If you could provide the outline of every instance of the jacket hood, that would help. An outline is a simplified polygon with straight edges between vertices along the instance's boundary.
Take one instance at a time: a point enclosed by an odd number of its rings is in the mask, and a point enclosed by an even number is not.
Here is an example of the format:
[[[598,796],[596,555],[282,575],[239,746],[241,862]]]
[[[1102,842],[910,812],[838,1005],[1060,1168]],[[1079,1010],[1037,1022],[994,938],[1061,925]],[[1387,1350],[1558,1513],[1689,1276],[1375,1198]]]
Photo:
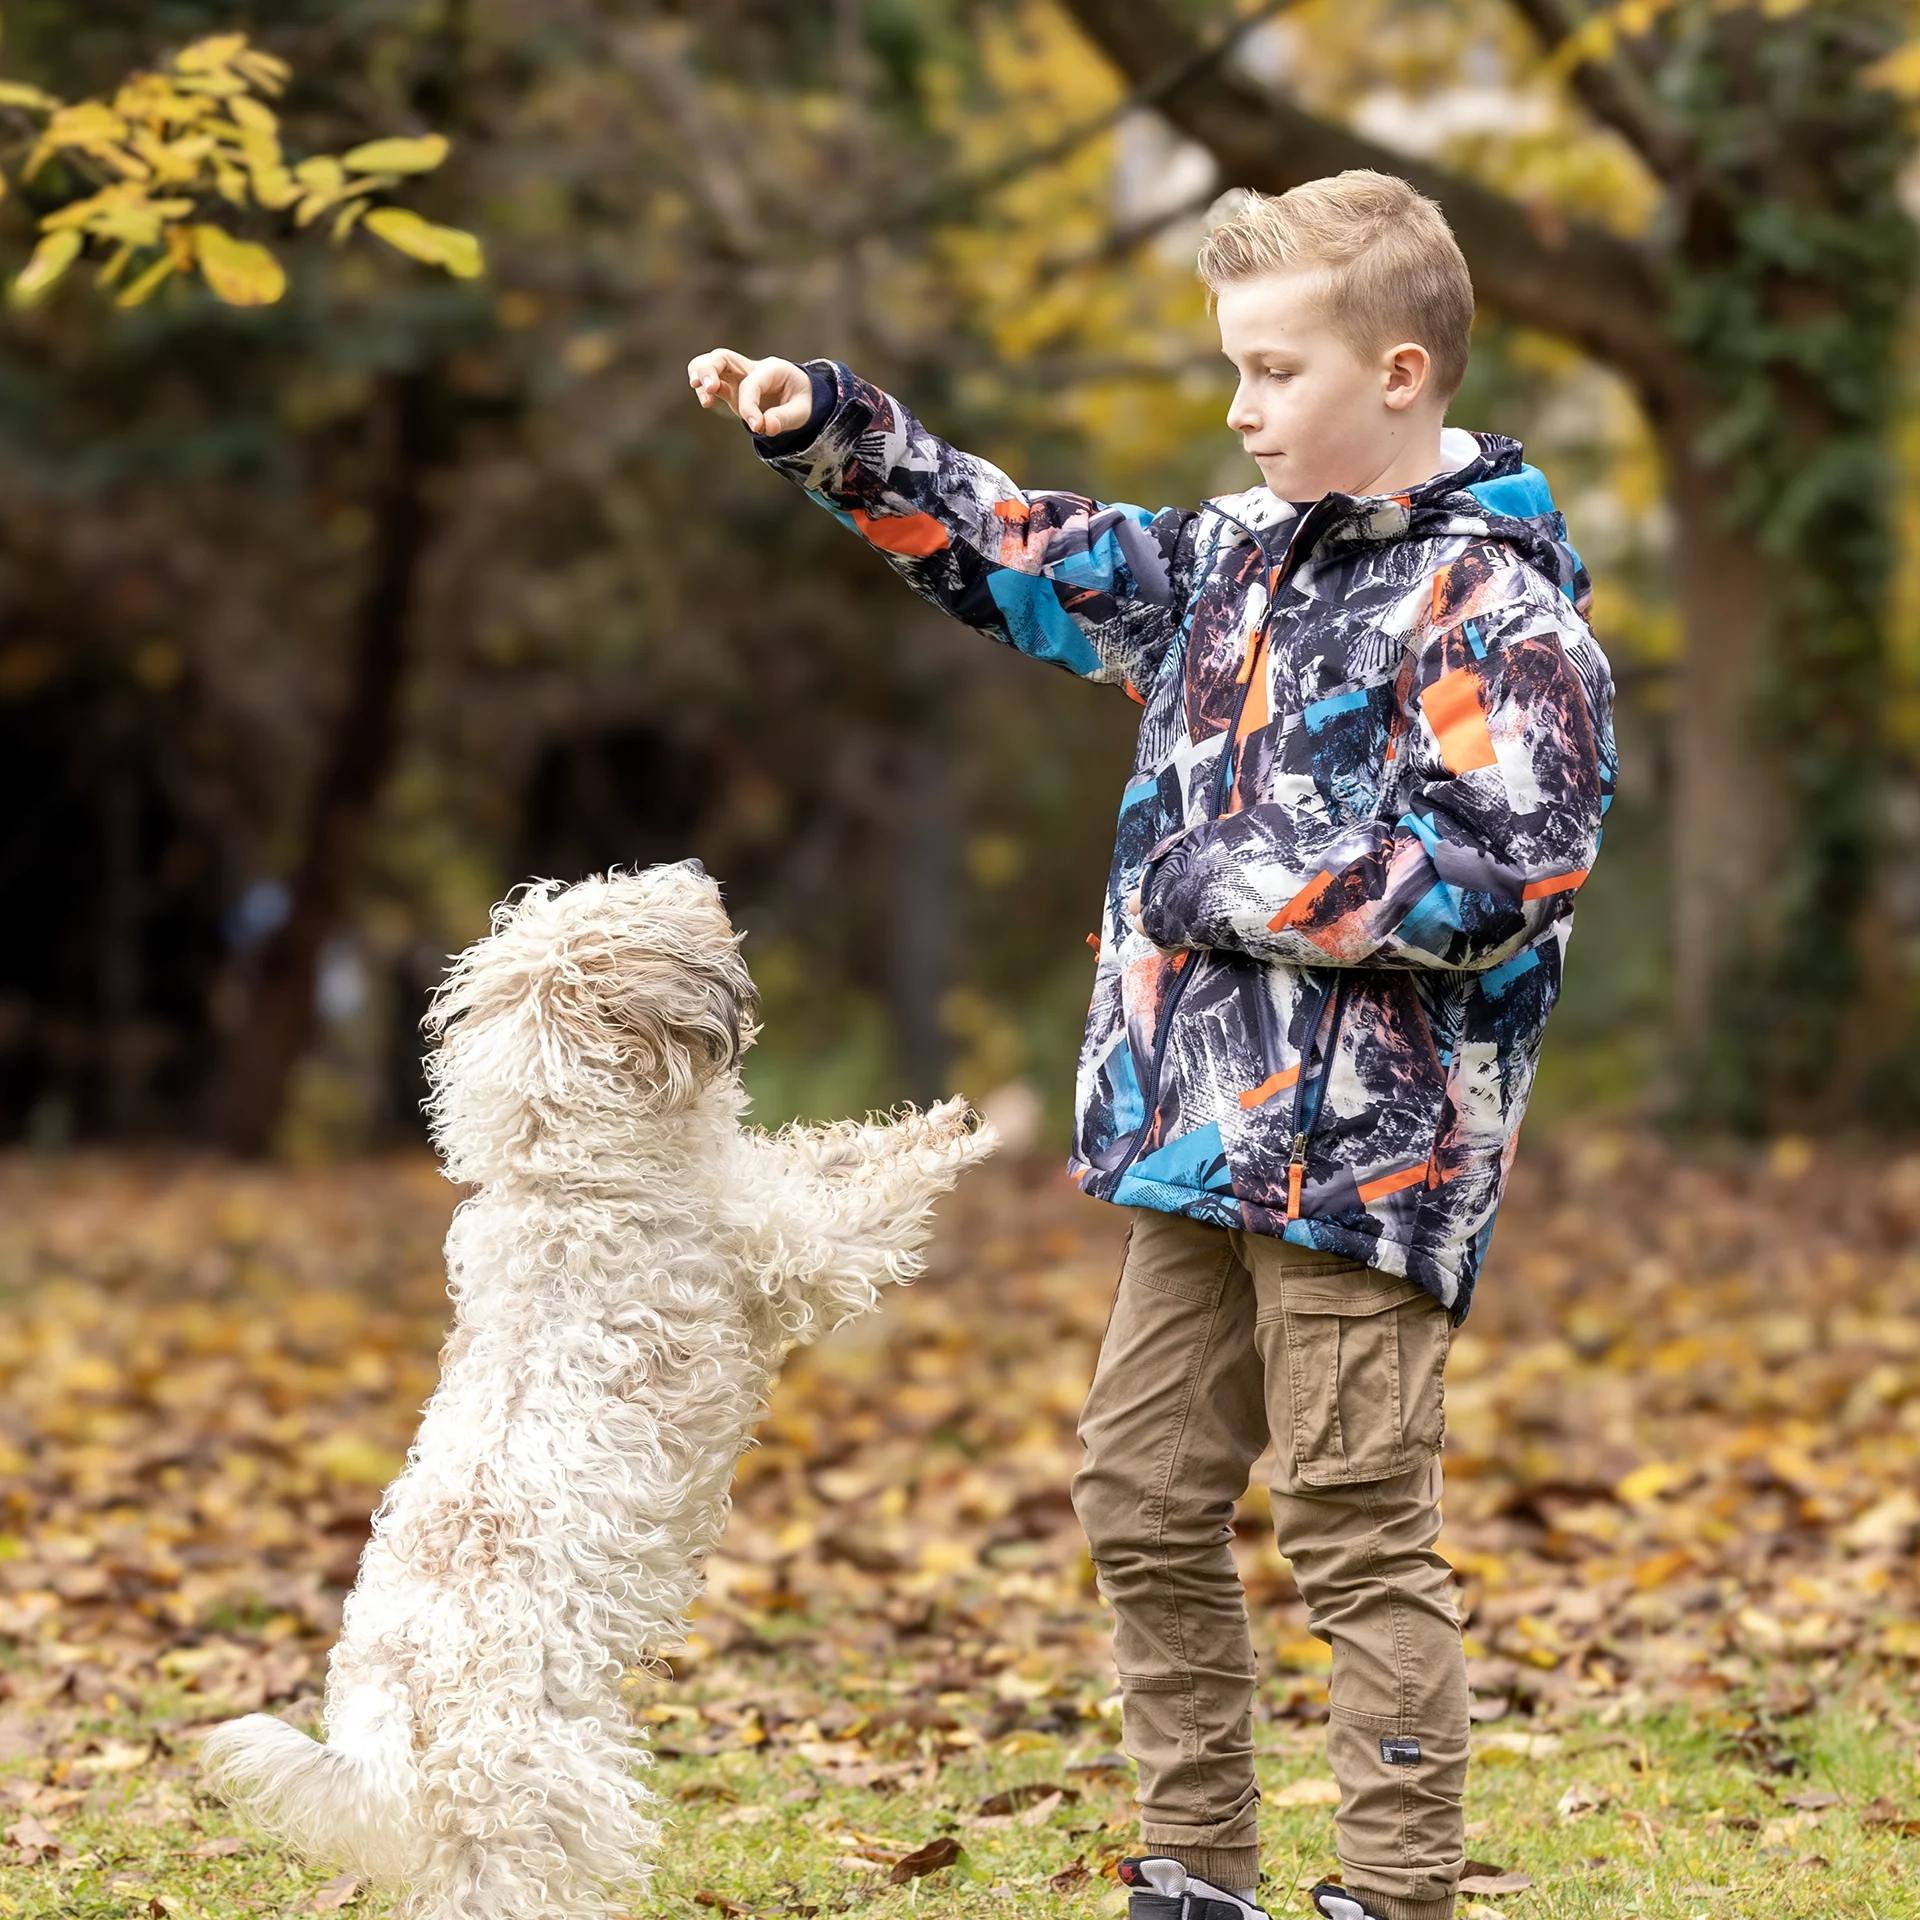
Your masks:
[[[1505,436],[1447,427],[1442,433],[1442,454],[1454,465],[1403,494],[1363,496],[1329,494],[1307,511],[1323,520],[1313,537],[1315,550],[1388,543],[1410,537],[1476,536],[1511,548],[1529,565],[1555,583],[1584,619],[1591,605],[1592,584],[1542,472],[1524,462],[1521,444]],[[1291,537],[1298,510],[1263,486],[1205,503],[1228,524],[1220,545],[1274,533],[1282,545]]]

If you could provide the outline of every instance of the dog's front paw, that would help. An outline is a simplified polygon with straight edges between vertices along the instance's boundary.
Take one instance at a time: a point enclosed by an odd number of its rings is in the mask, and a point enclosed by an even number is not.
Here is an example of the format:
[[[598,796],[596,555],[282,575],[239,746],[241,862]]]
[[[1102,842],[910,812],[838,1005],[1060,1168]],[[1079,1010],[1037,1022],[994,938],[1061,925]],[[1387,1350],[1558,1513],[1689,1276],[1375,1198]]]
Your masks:
[[[998,1147],[1000,1140],[998,1128],[963,1097],[956,1095],[929,1108],[921,1118],[926,1144],[949,1148],[964,1147],[964,1159],[984,1158]]]

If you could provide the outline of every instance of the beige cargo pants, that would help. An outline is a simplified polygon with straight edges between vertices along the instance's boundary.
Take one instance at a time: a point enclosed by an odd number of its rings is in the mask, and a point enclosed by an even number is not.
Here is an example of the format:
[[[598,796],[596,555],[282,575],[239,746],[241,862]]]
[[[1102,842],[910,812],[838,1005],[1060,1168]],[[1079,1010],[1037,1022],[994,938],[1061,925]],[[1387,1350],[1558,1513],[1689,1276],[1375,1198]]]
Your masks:
[[[1113,1609],[1125,1748],[1137,1766],[1144,1847],[1229,1890],[1255,1885],[1259,1858],[1251,1711],[1256,1670],[1243,1594],[1229,1546],[1231,1512],[1271,1434],[1277,1461],[1271,1492],[1275,1534],[1308,1607],[1311,1632],[1332,1645],[1328,1757],[1342,1791],[1336,1826],[1343,1881],[1389,1920],[1449,1920],[1463,1863],[1469,1696],[1448,1565],[1438,1554],[1442,1380],[1451,1327],[1442,1307],[1414,1285],[1325,1254],[1160,1213],[1136,1210],[1118,1294],[1080,1430],[1087,1457],[1072,1492],[1104,1595]]]

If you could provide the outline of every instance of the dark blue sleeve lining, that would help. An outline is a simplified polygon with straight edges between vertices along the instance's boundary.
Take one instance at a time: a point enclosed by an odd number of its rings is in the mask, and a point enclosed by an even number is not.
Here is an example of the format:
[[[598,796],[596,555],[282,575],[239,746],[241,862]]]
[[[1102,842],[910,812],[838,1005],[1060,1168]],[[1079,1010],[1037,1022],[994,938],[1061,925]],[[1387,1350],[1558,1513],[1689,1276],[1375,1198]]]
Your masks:
[[[838,385],[827,363],[808,363],[807,368],[812,390],[812,403],[809,418],[803,426],[774,436],[753,435],[755,451],[765,458],[778,458],[803,451],[817,438],[838,403]]]

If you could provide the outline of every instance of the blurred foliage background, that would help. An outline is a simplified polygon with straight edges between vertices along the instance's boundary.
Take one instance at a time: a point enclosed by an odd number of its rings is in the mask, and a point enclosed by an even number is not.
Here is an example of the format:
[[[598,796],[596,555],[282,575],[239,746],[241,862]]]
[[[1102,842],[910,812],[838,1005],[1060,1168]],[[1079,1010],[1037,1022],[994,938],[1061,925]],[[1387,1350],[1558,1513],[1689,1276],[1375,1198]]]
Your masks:
[[[441,967],[517,880],[697,854],[725,883],[767,1003],[749,1078],[766,1122],[943,1091],[1039,1100],[1047,1147],[1063,1139],[1110,827],[1137,709],[945,626],[686,394],[685,362],[705,346],[847,360],[1021,480],[1162,506],[1256,479],[1222,422],[1230,384],[1190,261],[1220,196],[1352,164],[1392,164],[1443,195],[1487,301],[1453,423],[1515,434],[1549,476],[1597,582],[1595,624],[1619,680],[1622,779],[1542,1073],[1540,1108],[1767,1126],[1910,1118],[1912,969],[1920,920],[1920,441],[1911,420],[1906,9],[1877,1],[1312,0],[1236,8],[1220,0],[400,0],[12,0],[0,68],[72,99],[207,33],[243,29],[293,69],[281,121],[291,154],[434,130],[454,144],[412,203],[485,241],[488,274],[464,283],[316,236],[286,244],[287,297],[241,312],[182,282],[121,313],[79,273],[0,331],[0,1136],[53,1147],[81,1138],[192,1138],[318,1157],[416,1134],[420,1013]],[[0,204],[0,249],[11,272],[33,244],[32,192]]]

